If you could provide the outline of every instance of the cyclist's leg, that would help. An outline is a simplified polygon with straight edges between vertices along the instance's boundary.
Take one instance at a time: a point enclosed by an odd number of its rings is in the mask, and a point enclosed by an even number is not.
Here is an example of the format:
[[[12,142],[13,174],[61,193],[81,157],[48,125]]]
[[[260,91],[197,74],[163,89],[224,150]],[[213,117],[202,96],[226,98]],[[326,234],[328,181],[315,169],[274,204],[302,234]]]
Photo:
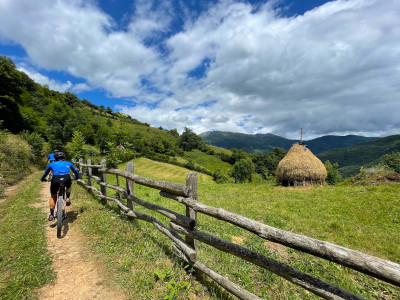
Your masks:
[[[54,220],[54,210],[57,197],[57,193],[59,186],[58,182],[57,182],[56,178],[52,178],[54,179],[51,181],[50,189],[51,197],[49,201],[50,210],[50,214],[48,218],[49,222],[50,221]]]
[[[67,180],[65,184],[66,188],[66,204],[67,206],[71,205],[70,194],[71,196],[72,186],[72,182],[70,177],[68,178],[67,179]]]
[[[48,219],[50,221],[52,221],[54,218],[54,211],[56,200],[56,196],[58,195],[54,194],[51,194],[51,196],[49,200],[50,213]]]
[[[66,204],[67,206],[71,205],[71,201],[70,198],[72,187],[68,187],[70,188],[66,188]]]

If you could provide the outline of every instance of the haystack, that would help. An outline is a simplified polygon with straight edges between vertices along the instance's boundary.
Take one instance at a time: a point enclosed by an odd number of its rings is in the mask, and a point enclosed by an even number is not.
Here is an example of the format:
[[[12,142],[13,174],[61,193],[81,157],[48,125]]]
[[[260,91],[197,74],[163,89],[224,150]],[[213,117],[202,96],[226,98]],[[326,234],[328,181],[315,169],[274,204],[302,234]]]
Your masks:
[[[325,180],[327,176],[327,172],[325,167],[321,161],[302,143],[298,143],[293,145],[285,157],[279,162],[277,170],[277,179],[280,184],[286,186],[297,185],[302,184],[303,186],[307,184],[315,184],[317,183],[322,184]]]

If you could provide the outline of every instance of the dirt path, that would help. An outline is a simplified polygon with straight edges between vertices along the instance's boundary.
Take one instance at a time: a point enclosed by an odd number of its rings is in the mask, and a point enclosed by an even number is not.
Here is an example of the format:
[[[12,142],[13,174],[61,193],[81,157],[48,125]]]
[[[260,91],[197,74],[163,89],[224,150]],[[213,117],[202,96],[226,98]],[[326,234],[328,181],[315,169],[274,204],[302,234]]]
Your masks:
[[[64,222],[62,236],[59,240],[56,236],[56,228],[51,225],[55,222],[48,222],[46,233],[47,239],[48,249],[52,257],[52,266],[57,274],[55,281],[52,286],[46,286],[39,290],[39,299],[56,299],[60,300],[65,299],[118,299],[126,299],[123,295],[108,287],[104,278],[101,274],[101,267],[94,262],[89,250],[85,245],[85,239],[81,232],[74,222],[77,218],[78,212],[74,210],[73,203],[68,209],[67,218]],[[49,211],[48,207],[49,193],[49,183],[45,183],[41,193],[42,202],[38,205],[44,209],[48,215]]]

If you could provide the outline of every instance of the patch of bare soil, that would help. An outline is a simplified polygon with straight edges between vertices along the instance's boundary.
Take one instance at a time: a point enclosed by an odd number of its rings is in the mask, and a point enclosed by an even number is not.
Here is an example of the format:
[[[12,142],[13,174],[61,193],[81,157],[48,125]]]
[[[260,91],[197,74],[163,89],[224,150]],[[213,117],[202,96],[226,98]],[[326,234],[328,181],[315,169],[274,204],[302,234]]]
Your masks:
[[[282,256],[285,260],[289,259],[289,254],[286,247],[283,245],[276,243],[268,241],[267,241],[263,243],[264,247],[270,251],[275,254],[278,254],[281,258]]]
[[[77,218],[78,212],[74,210],[72,197],[72,205],[68,207],[67,218],[63,224],[63,230],[61,239],[56,237],[56,229],[54,222],[48,222],[46,233],[49,252],[52,258],[52,267],[55,271],[57,277],[52,285],[45,286],[39,290],[39,300],[52,299],[65,300],[69,299],[73,300],[82,299],[125,299],[126,297],[110,286],[103,276],[101,266],[95,262],[87,246],[85,246],[85,239],[82,233],[74,222]],[[48,202],[50,197],[49,192],[49,183],[45,183],[41,193],[43,205],[39,204],[48,214],[49,210]]]

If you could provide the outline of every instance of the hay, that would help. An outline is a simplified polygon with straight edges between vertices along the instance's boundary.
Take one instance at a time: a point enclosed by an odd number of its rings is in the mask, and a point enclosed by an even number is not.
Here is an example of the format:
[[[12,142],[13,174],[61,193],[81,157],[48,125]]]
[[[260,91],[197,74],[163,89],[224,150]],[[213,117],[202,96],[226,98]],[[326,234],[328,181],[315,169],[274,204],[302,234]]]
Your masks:
[[[299,144],[294,144],[287,154],[280,162],[277,169],[277,176],[278,182],[282,183],[287,182],[289,186],[293,182],[295,186],[298,183],[323,183],[327,176],[327,172],[322,162],[307,148],[303,145]]]

